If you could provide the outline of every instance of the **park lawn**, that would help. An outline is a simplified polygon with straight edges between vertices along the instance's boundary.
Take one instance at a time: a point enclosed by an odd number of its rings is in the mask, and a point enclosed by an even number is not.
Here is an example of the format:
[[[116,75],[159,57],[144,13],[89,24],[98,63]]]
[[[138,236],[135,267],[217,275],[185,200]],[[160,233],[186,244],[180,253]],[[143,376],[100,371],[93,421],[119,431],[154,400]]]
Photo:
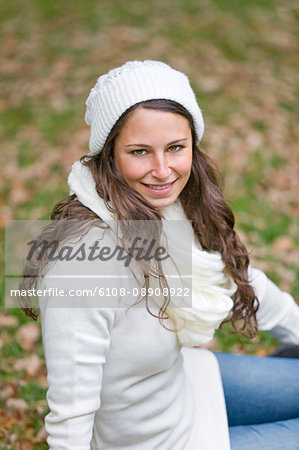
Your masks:
[[[84,102],[97,77],[111,68],[133,59],[158,59],[173,65],[188,74],[205,117],[206,129],[202,147],[215,161],[223,175],[225,196],[236,215],[236,228],[249,249],[252,263],[266,272],[276,283],[299,299],[298,277],[299,273],[298,196],[298,133],[297,120],[298,52],[296,36],[298,13],[297,3],[293,0],[287,2],[255,0],[245,2],[233,0],[153,0],[146,2],[135,0],[122,1],[86,0],[54,2],[50,0],[8,0],[0,4],[1,64],[0,137],[1,141],[0,168],[1,236],[4,243],[4,225],[6,220],[28,220],[49,219],[51,207],[68,194],[66,179],[73,161],[88,152],[88,130],[84,122]],[[3,310],[0,316],[0,376],[0,449],[46,449],[43,420],[48,411],[45,396],[47,386],[39,320],[36,324],[18,309],[4,310],[4,280],[1,284]],[[218,330],[211,347],[217,351],[263,355],[270,354],[279,344],[265,332],[252,340],[231,333],[231,327],[226,324],[223,331]],[[22,338],[21,329],[28,340]],[[1,262],[4,268],[4,251]]]

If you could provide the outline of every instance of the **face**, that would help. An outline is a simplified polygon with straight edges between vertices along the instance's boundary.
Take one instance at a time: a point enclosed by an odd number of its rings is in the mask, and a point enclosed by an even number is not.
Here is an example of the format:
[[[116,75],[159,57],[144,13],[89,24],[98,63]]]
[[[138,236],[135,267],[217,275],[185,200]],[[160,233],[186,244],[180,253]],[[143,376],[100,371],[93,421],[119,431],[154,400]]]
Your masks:
[[[129,186],[142,195],[149,204],[157,209],[171,205],[178,197],[189,179],[192,162],[192,140],[191,131],[188,120],[181,115],[168,112],[139,107],[130,115],[115,140],[114,147],[114,160],[116,168]]]

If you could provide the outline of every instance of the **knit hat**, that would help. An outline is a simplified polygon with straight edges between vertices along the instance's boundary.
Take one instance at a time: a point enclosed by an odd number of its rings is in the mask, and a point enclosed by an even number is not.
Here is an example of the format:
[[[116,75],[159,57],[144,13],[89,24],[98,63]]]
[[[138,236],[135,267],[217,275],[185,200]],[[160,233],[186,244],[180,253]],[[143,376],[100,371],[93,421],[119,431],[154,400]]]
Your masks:
[[[89,142],[90,154],[96,154],[101,151],[112,128],[117,121],[127,109],[134,105],[143,101],[155,99],[166,99],[175,101],[185,107],[191,114],[194,122],[197,138],[197,142],[201,141],[204,129],[204,124],[201,110],[197,103],[195,95],[190,85],[188,78],[185,74],[174,69],[162,62],[150,60],[143,61],[130,61],[119,67],[111,70],[106,74],[99,77],[96,84],[91,90],[86,102],[87,107],[85,117],[86,123],[91,127],[90,140]]]

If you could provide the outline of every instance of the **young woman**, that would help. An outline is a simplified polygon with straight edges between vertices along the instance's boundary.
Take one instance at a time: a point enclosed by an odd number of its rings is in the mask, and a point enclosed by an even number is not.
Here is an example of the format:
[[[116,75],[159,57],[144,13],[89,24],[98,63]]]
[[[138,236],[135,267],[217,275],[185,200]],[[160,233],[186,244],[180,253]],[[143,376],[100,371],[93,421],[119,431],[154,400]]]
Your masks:
[[[212,340],[214,331],[227,316],[239,333],[246,328],[250,336],[255,336],[257,329],[270,331],[281,342],[299,345],[299,309],[290,295],[280,290],[260,271],[249,266],[248,253],[234,230],[234,216],[224,200],[211,163],[198,146],[204,131],[202,114],[186,76],[160,61],[132,61],[99,77],[87,100],[86,123],[91,126],[90,153],[75,163],[69,176],[70,196],[56,205],[52,214],[53,224],[44,235],[60,241],[59,256],[52,264],[40,264],[36,272],[45,275],[40,285],[46,294],[39,299],[49,388],[47,396],[50,412],[45,419],[49,446],[53,449],[208,450],[243,449],[299,449],[299,359],[265,358],[218,354],[197,347]],[[84,287],[95,295],[81,296]],[[56,294],[60,287],[65,296]]]

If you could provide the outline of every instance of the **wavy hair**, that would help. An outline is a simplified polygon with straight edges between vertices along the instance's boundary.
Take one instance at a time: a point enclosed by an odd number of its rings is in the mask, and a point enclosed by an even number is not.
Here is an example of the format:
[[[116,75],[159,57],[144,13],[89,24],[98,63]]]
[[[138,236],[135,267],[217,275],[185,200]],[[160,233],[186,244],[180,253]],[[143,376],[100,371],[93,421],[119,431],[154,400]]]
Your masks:
[[[145,101],[132,106],[121,116],[112,129],[101,152],[95,155],[85,155],[79,160],[89,168],[95,181],[96,191],[103,199],[108,209],[112,210],[118,220],[147,220],[156,221],[158,233],[161,220],[159,212],[153,207],[137,192],[124,181],[114,164],[113,152],[114,142],[126,120],[138,108],[153,109],[181,115],[188,120],[192,135],[192,164],[190,177],[180,195],[181,203],[187,218],[192,221],[193,230],[203,249],[207,251],[218,251],[221,255],[227,271],[238,287],[233,297],[234,305],[229,317],[222,323],[231,322],[235,332],[245,334],[246,329],[251,339],[257,334],[257,328],[256,312],[259,306],[258,300],[248,280],[248,274],[249,256],[245,246],[234,229],[235,223],[234,214],[224,199],[220,186],[217,169],[207,155],[203,153],[196,143],[196,135],[192,116],[184,107],[174,101],[158,99]],[[42,238],[55,234],[60,240],[67,239],[70,234],[70,227],[65,225],[66,221],[73,220],[82,220],[82,228],[77,232],[78,236],[94,226],[101,226],[101,220],[94,212],[80,203],[75,194],[58,202],[54,207],[51,214],[52,224],[42,234]],[[20,301],[26,314],[37,320],[38,312],[34,311],[30,304],[30,300],[23,297]],[[24,276],[20,285],[23,289],[27,289],[36,283],[35,278]],[[46,263],[40,262],[30,269],[36,278],[40,276]],[[163,323],[169,299],[166,297],[157,317]],[[145,285],[148,286],[148,277],[145,275]],[[146,306],[149,312],[153,315],[148,306],[146,297]]]

